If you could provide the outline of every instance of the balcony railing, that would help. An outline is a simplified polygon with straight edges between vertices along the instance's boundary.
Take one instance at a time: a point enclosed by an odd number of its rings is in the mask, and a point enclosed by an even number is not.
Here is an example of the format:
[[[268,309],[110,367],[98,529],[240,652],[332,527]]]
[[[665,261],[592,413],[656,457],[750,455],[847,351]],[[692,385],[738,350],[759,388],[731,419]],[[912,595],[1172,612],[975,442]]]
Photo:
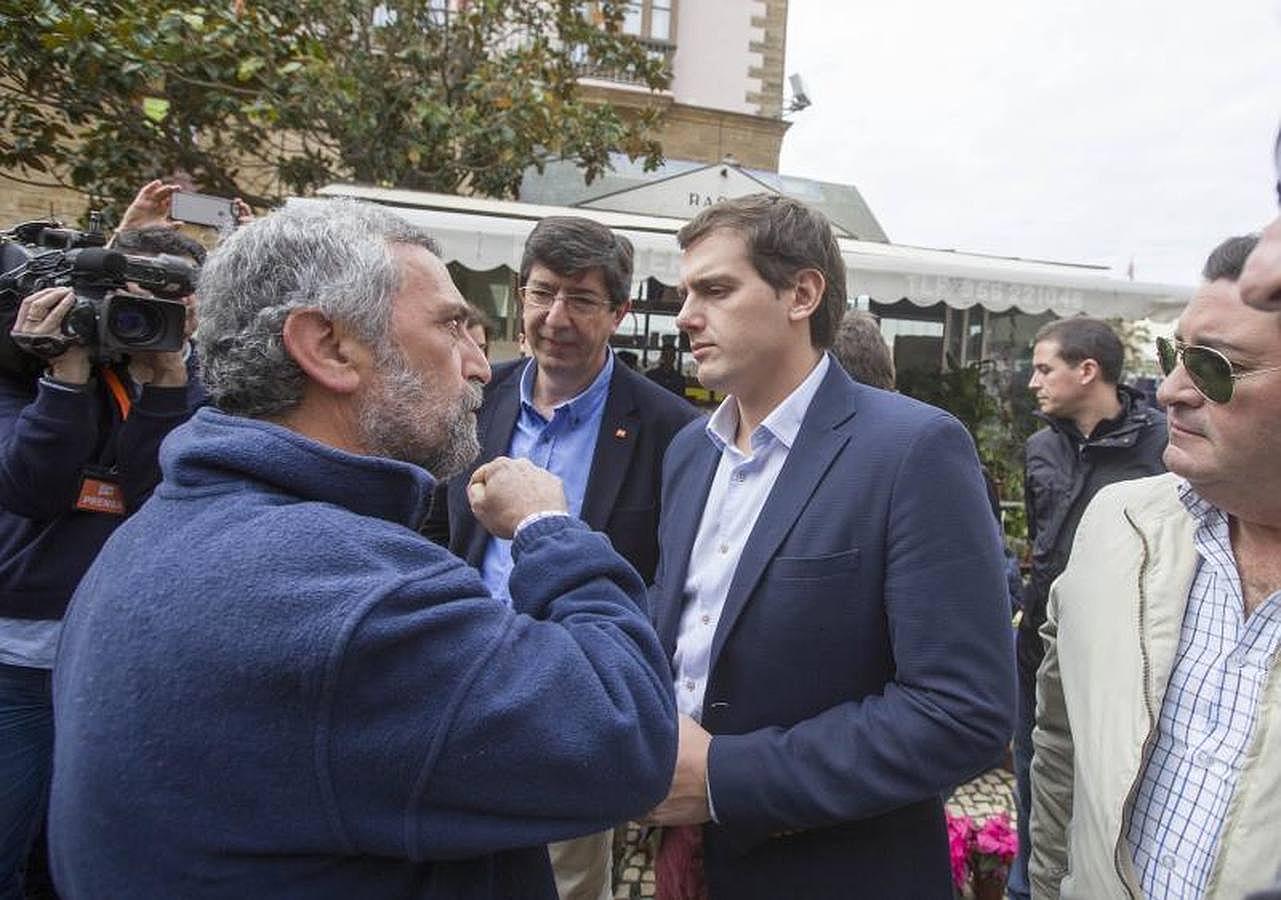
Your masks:
[[[625,84],[645,86],[644,79],[632,73],[600,65],[588,57],[585,48],[580,48],[582,58],[577,61],[580,76]],[[634,38],[644,47],[651,59],[661,60],[665,68],[670,71],[676,45],[670,41],[641,37]]]

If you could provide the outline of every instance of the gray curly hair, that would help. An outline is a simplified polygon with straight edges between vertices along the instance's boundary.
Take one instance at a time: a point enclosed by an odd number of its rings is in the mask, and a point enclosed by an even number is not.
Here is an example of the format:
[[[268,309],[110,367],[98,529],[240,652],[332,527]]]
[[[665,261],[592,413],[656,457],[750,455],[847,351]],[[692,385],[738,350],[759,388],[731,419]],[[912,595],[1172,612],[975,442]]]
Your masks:
[[[391,254],[391,244],[417,245],[439,255],[439,247],[427,232],[378,206],[346,200],[298,202],[255,221],[231,234],[210,254],[202,270],[197,293],[199,322],[195,337],[204,385],[216,406],[227,413],[256,418],[276,417],[296,407],[302,399],[307,377],[285,349],[281,333],[289,311],[299,308],[317,308],[329,319],[350,325],[360,338],[380,352],[388,340],[392,299],[400,287],[400,271]]]

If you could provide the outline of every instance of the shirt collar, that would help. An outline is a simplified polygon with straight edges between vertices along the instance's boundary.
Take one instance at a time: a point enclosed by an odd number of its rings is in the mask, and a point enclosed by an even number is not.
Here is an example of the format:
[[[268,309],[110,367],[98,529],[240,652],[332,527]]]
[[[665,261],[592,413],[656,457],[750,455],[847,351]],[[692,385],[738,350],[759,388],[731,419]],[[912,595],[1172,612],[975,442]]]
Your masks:
[[[1217,508],[1199,496],[1190,483],[1185,479],[1178,482],[1177,489],[1179,499],[1189,513],[1195,520],[1202,521],[1213,512],[1218,512]]]
[[[790,450],[795,441],[806,413],[828,370],[830,362],[825,352],[809,374],[786,398],[771,411],[751,435],[750,443],[753,451],[774,438]],[[708,436],[719,451],[734,443],[739,421],[738,404],[731,394],[718,407],[704,427]]]
[[[1188,481],[1182,480],[1177,487],[1179,499],[1196,523],[1194,542],[1221,530],[1226,534],[1229,525],[1227,515],[1208,501],[1200,497]]]
[[[595,379],[578,395],[553,407],[554,414],[565,408],[572,425],[577,425],[603,407],[615,366],[613,352],[607,349],[604,364]],[[541,417],[533,403],[532,392],[537,370],[536,360],[531,358],[522,374],[519,388],[521,405],[525,410]]]

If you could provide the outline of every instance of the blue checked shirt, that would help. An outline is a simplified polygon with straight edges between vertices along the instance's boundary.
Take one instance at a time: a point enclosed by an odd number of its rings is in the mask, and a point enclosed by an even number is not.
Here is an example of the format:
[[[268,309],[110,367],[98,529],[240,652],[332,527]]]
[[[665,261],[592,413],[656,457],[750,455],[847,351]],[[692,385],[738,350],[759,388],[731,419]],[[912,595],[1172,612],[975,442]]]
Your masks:
[[[1217,853],[1225,818],[1260,716],[1260,698],[1281,641],[1281,591],[1271,595],[1246,619],[1241,585],[1232,550],[1227,517],[1183,483],[1179,497],[1197,523],[1193,544],[1201,559],[1189,595],[1173,669],[1162,704],[1155,744],[1140,780],[1127,835],[1143,891],[1150,898],[1199,898],[1204,895]]]

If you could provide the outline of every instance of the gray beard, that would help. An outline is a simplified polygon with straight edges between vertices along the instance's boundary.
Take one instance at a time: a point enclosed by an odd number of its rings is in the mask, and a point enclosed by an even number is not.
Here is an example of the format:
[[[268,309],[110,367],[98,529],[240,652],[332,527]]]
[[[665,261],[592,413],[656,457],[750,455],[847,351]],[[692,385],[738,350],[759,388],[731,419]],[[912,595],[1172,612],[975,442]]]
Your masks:
[[[480,453],[474,412],[481,404],[482,390],[478,383],[469,382],[466,391],[453,403],[444,408],[426,381],[417,373],[409,369],[402,355],[393,348],[378,361],[379,379],[361,410],[358,425],[363,445],[369,454],[413,464],[425,469],[438,480],[444,480],[464,470]]]

